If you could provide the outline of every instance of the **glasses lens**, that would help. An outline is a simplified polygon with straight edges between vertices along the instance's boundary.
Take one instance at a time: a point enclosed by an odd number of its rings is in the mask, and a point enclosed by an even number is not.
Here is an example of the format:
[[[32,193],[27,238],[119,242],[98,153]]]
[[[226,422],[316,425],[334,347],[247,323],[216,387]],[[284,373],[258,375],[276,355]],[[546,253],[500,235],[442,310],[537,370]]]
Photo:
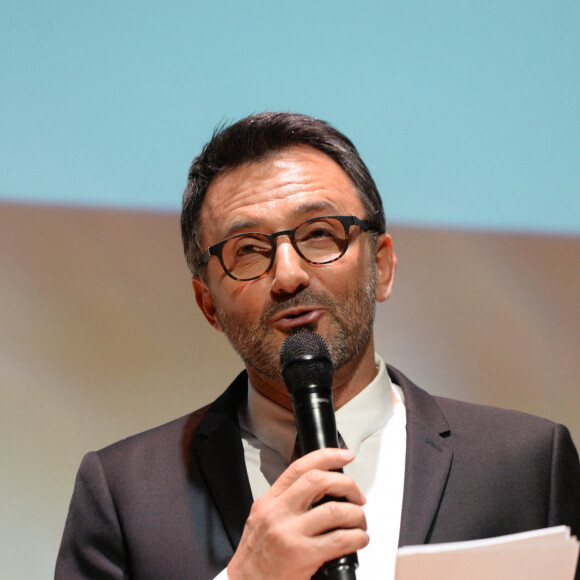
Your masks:
[[[243,234],[230,238],[222,248],[222,256],[225,267],[232,275],[241,280],[254,278],[263,274],[268,268],[270,264],[273,250],[269,239],[263,235],[254,233],[249,235]]]
[[[332,218],[324,218],[302,223],[297,229],[295,235],[296,244],[305,258],[313,263],[323,263],[332,261],[343,255],[347,242],[347,238],[344,226],[339,220]]]

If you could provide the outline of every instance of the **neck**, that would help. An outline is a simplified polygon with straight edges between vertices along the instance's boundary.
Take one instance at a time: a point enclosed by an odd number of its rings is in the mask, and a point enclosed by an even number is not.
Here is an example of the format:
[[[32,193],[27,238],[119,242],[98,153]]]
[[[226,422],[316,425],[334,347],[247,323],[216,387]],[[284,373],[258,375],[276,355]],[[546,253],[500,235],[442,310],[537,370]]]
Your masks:
[[[333,379],[333,394],[334,408],[338,409],[348,402],[370,384],[377,374],[374,356],[374,341],[372,333],[370,337],[352,361],[335,371]],[[286,386],[281,376],[279,380],[272,380],[265,377],[252,368],[246,366],[249,378],[254,388],[263,395],[278,404],[292,411],[292,403]]]

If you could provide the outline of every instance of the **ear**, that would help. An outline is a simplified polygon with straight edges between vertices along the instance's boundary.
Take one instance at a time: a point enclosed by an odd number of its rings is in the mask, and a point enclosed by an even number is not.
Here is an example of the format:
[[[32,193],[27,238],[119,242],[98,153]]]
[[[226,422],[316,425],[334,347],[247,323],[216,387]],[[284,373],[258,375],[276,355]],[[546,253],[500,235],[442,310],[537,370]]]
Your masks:
[[[202,281],[199,277],[196,276],[192,278],[192,284],[198,306],[212,327],[222,333],[223,329],[216,315],[216,311],[213,298],[209,289],[206,283]]]
[[[377,240],[375,254],[375,260],[377,280],[376,299],[379,303],[385,301],[390,297],[392,290],[397,263],[397,259],[393,247],[391,236],[386,234],[381,234]]]

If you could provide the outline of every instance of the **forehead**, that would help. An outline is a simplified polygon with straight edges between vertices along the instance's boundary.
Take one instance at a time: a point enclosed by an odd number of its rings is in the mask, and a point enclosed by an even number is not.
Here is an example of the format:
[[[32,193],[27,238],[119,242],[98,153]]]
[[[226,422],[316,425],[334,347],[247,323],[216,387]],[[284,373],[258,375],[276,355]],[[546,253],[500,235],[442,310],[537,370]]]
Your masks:
[[[267,230],[284,229],[315,215],[356,215],[363,218],[363,205],[350,178],[330,157],[315,149],[308,147],[294,147],[274,154],[263,160],[248,163],[220,175],[210,184],[203,203],[201,213],[202,241],[211,244],[239,231],[252,229]]]

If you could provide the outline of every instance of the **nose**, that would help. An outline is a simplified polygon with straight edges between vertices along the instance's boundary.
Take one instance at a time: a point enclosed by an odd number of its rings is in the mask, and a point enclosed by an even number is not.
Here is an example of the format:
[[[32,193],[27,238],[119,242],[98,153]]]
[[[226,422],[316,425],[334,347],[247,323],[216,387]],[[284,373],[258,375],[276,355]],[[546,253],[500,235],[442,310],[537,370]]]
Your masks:
[[[273,293],[281,295],[286,294],[292,294],[303,288],[308,287],[310,278],[307,269],[308,265],[300,256],[296,251],[289,240],[285,240],[279,239],[278,241],[274,263],[272,267],[273,275],[271,290]]]

